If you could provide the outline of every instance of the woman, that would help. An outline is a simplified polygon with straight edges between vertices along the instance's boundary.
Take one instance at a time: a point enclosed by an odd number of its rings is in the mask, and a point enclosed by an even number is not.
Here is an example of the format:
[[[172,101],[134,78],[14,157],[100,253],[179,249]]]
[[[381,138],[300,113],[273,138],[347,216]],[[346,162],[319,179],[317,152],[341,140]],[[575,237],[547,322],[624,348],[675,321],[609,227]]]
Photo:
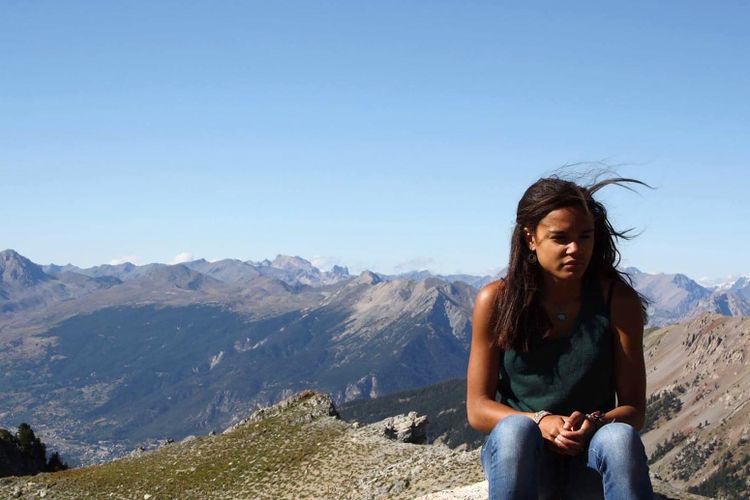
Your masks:
[[[610,179],[585,187],[557,178],[543,178],[529,187],[519,202],[507,276],[482,288],[475,301],[471,350],[467,379],[467,414],[470,425],[481,432],[490,433],[482,449],[482,465],[489,482],[490,499],[564,498],[649,499],[653,496],[645,453],[637,431],[644,424],[646,379],[642,343],[645,302],[616,268],[620,258],[614,239],[626,237],[612,228],[603,205],[593,198],[593,194],[606,185],[646,184],[630,179]]]

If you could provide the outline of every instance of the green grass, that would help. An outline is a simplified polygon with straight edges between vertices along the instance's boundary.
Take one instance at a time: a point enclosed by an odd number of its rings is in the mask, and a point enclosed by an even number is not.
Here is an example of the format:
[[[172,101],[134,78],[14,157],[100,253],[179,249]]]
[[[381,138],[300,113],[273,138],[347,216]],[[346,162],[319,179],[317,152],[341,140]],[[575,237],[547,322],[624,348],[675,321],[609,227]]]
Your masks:
[[[31,480],[33,487],[25,487],[31,495],[46,487],[51,498],[144,498],[145,493],[160,498],[359,498],[378,492],[393,492],[393,498],[412,498],[418,494],[482,480],[478,458],[468,453],[463,461],[444,460],[451,453],[444,449],[390,442],[372,435],[372,430],[353,428],[347,423],[328,416],[321,396],[309,394],[286,406],[272,408],[260,419],[243,424],[229,433],[210,437],[201,437],[185,443],[168,445],[154,452],[101,465],[20,479],[17,483],[0,484],[0,496],[21,484]],[[399,477],[423,466],[428,467],[416,478],[407,477],[401,491],[392,487]]]

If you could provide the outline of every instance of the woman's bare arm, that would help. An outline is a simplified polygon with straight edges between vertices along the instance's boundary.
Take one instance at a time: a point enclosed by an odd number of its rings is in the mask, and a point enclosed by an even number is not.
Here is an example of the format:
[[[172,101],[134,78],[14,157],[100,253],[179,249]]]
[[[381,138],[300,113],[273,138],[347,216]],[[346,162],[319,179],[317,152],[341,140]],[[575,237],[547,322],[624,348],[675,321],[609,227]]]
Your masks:
[[[498,293],[505,284],[501,281],[495,281],[482,288],[476,297],[473,312],[471,349],[467,373],[467,415],[470,426],[478,431],[486,433],[490,432],[501,419],[510,414],[522,414],[530,416],[533,414],[519,412],[506,405],[496,402],[495,398],[499,373],[499,367],[501,351],[494,343],[490,324]]]
[[[643,323],[640,300],[634,291],[620,284],[616,284],[613,291],[610,319],[614,338],[615,382],[618,402],[618,406],[605,414],[607,422],[614,420],[627,423],[640,430],[643,426],[645,419],[646,395],[646,373],[643,352]]]

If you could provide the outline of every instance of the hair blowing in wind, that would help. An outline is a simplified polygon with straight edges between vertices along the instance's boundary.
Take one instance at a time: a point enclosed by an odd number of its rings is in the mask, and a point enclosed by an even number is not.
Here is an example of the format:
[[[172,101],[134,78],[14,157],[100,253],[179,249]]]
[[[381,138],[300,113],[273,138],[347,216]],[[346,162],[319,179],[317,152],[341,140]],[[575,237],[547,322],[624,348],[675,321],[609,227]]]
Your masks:
[[[594,279],[599,276],[611,278],[632,289],[629,276],[616,268],[620,262],[620,253],[615,242],[620,239],[632,239],[627,231],[616,231],[609,220],[605,206],[594,198],[594,194],[604,187],[612,185],[632,190],[631,184],[651,187],[645,183],[635,179],[616,177],[597,181],[590,185],[582,186],[572,181],[553,176],[540,179],[528,188],[518,203],[514,230],[512,234],[510,256],[505,286],[497,297],[493,327],[496,337],[496,342],[501,349],[528,352],[533,343],[542,337],[551,324],[540,303],[539,296],[542,285],[542,275],[538,265],[530,261],[531,252],[526,242],[525,230],[534,231],[541,220],[553,210],[568,207],[579,207],[592,216],[594,223],[594,247],[592,257],[584,275],[585,280]],[[644,317],[647,303],[646,299],[640,295]]]

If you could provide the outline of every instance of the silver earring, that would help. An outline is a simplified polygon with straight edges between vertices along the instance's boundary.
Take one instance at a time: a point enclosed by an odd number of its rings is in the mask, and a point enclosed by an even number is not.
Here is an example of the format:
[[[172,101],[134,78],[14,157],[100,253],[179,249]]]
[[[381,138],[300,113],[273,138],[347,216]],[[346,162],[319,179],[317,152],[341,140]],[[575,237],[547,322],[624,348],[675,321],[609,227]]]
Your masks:
[[[537,263],[537,257],[535,253],[530,253],[527,258],[527,260],[530,264],[534,264]]]

